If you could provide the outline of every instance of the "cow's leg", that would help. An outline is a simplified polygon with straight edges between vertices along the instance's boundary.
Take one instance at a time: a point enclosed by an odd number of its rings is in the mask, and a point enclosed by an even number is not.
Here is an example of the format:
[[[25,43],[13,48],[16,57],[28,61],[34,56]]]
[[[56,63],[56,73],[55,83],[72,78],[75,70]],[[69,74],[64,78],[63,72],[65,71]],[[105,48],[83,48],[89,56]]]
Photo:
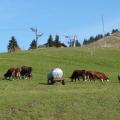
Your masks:
[[[84,81],[87,81],[87,78],[84,74],[83,79],[84,77]]]
[[[87,81],[87,80],[86,77],[87,79],[86,75],[83,75],[84,80]]]
[[[20,79],[20,72],[17,72],[16,77],[18,79]]]
[[[75,81],[76,83],[76,79],[77,79],[75,76]]]
[[[100,80],[103,82],[103,79]]]
[[[11,75],[12,80],[16,79],[15,78],[15,71],[13,71]]]
[[[109,82],[109,79],[107,79],[107,82]]]

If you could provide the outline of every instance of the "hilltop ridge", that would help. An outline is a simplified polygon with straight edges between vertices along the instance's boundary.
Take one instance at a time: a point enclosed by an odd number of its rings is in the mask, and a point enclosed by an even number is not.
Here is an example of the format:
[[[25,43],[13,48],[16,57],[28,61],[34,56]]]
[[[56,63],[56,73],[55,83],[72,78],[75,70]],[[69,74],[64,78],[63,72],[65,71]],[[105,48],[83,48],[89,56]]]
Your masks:
[[[115,33],[109,36],[103,38],[99,40],[94,42],[87,45],[84,45],[84,47],[99,47],[97,48],[102,47],[109,47],[116,48],[120,48],[120,32],[116,32],[118,33]]]

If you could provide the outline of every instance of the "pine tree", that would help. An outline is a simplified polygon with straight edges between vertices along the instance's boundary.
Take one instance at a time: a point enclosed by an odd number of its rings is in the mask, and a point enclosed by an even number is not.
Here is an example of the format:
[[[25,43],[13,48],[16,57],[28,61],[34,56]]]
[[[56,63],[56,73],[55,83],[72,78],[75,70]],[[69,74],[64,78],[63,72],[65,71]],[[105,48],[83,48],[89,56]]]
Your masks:
[[[7,47],[9,53],[10,52],[15,52],[16,50],[20,50],[19,46],[18,46],[16,38],[13,36],[12,36],[10,41],[9,39],[9,43]]]
[[[81,47],[81,45],[79,41],[77,40],[76,39],[75,46],[77,47]],[[71,45],[70,47],[74,45],[74,40],[73,42],[72,40]]]
[[[48,47],[53,47],[53,38],[51,34],[48,39]]]
[[[36,49],[37,48],[37,44],[36,40],[33,40],[30,45],[29,49]]]
[[[119,30],[117,29],[113,29],[111,34],[113,34],[117,32],[119,32]]]
[[[83,45],[87,45],[88,40],[86,38],[85,40],[84,38]]]
[[[110,33],[109,32],[104,35],[105,37],[110,36]]]
[[[59,35],[56,35],[55,40],[54,42],[56,47],[60,47],[61,46],[61,42],[59,40]]]
[[[76,47],[81,47],[81,45],[79,41],[77,39],[76,41]]]

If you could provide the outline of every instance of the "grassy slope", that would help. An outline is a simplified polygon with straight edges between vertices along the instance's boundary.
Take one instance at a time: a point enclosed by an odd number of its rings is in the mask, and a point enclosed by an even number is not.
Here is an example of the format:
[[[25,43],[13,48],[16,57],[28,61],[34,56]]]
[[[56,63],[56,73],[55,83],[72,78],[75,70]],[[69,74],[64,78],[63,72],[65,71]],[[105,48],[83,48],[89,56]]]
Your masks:
[[[21,52],[16,53],[12,54],[0,54],[0,77],[1,75],[0,84],[0,120],[110,120],[120,120],[120,86],[117,80],[117,75],[120,70],[120,49],[97,49],[94,51],[93,49],[67,48],[63,48],[61,49],[43,49],[35,51]],[[76,83],[70,83],[68,78],[71,74],[74,69],[85,69],[102,71],[106,73],[110,78],[110,82],[102,84],[102,83],[98,81],[94,82],[85,82],[81,81]],[[10,67],[17,66],[19,67],[23,65],[28,65],[33,67],[33,78],[30,80],[16,80],[12,81],[2,80],[2,76],[5,71]],[[64,72],[64,76],[66,79],[66,84],[67,85],[63,86],[58,83],[53,86],[46,85],[46,80],[47,80],[46,76],[48,71],[54,67],[61,67]]]
[[[89,47],[107,47],[120,48],[120,32],[116,33],[115,33],[110,36],[103,38],[99,40],[88,45],[85,46]],[[105,45],[106,42],[106,46]]]

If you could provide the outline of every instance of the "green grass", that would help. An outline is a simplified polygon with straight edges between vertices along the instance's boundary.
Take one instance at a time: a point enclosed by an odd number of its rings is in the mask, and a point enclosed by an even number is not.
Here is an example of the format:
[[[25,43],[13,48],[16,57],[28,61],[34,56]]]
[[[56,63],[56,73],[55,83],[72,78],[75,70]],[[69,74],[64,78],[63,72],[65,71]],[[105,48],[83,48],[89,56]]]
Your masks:
[[[118,83],[117,76],[120,71],[120,49],[104,49],[106,48],[96,49],[94,53],[93,49],[77,48],[64,48],[58,49],[52,48],[54,49],[40,49],[33,51],[28,51],[13,53],[10,54],[6,53],[0,54],[0,114],[0,120],[120,120],[120,84]],[[72,73],[74,69],[82,69],[95,70],[103,72],[109,76],[110,81],[108,84],[107,82],[101,83],[100,81],[92,82],[94,81],[88,82],[78,81],[75,83],[71,83],[69,78]],[[17,80],[11,81],[7,80],[3,80],[3,75],[9,67],[17,66],[18,67],[23,65],[28,65],[33,67],[33,78],[30,80]],[[64,72],[64,76],[66,84],[67,85],[63,86],[59,82],[52,86],[50,85],[46,85],[47,81],[47,74],[50,69],[56,67],[60,67]]]

